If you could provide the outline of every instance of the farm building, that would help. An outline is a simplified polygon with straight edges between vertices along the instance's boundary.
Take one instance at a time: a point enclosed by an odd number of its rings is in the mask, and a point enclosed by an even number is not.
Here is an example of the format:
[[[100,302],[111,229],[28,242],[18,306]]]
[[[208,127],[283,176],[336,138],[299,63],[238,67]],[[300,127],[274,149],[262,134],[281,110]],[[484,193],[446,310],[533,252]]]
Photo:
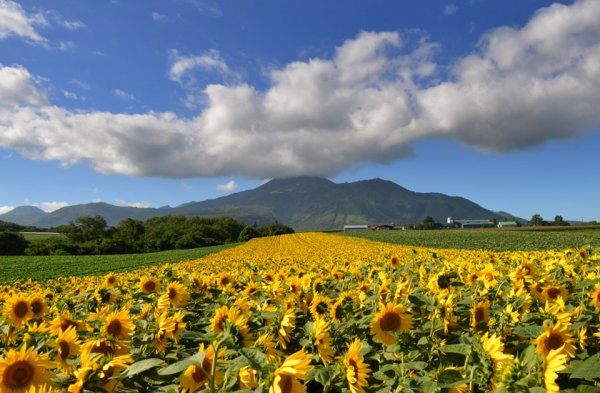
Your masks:
[[[520,225],[515,221],[502,221],[497,224],[498,228],[504,228],[515,227],[519,227]]]
[[[344,232],[357,231],[364,231],[369,229],[368,225],[345,225],[344,228]]]
[[[452,223],[455,227],[462,228],[492,228],[496,226],[496,225],[493,221],[485,219],[466,219],[454,220],[453,218]]]

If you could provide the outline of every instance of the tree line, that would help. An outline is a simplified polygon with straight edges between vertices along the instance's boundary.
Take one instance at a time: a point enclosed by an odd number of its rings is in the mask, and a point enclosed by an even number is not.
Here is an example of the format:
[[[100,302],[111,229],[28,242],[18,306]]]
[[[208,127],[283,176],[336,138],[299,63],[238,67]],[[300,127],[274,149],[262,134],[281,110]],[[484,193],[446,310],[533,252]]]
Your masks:
[[[116,227],[108,226],[106,220],[100,215],[79,217],[68,224],[54,228],[55,231],[66,235],[40,240],[29,241],[21,234],[11,230],[8,225],[5,230],[0,232],[0,255],[79,255],[102,254],[119,254],[153,252],[174,249],[183,249],[217,245],[228,243],[246,241],[256,237],[279,235],[294,232],[292,228],[277,222],[262,226],[249,226],[230,217],[187,217],[178,215],[160,216],[141,221],[128,218],[121,221]]]

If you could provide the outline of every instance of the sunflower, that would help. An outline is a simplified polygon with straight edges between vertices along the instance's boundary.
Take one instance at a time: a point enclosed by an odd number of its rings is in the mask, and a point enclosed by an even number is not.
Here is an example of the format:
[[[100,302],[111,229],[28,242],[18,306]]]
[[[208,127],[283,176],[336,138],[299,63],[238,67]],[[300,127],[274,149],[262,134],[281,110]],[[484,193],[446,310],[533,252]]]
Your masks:
[[[33,318],[39,317],[43,317],[45,313],[48,309],[48,307],[46,303],[41,296],[33,296],[29,298],[29,303]]]
[[[5,353],[5,357],[0,359],[0,392],[6,392],[21,393],[25,392],[32,387],[36,387],[45,384],[49,383],[53,376],[47,370],[53,368],[53,364],[40,356],[31,349],[28,349],[24,343],[19,351],[11,349]]]
[[[130,354],[126,354],[128,355],[117,356],[110,359],[107,363],[103,365],[99,373],[99,380],[102,388],[108,392],[112,392],[116,391],[115,388],[119,381],[116,377],[133,362],[133,358]]]
[[[115,286],[117,283],[117,276],[113,273],[111,272],[104,277],[103,283],[103,287],[107,288],[111,288]]]
[[[214,346],[210,345],[206,349],[203,342],[200,346],[198,353],[205,353],[201,366],[193,365],[186,368],[180,378],[180,387],[182,393],[191,392],[195,392],[208,383],[213,377],[216,385],[222,383],[223,375],[217,366],[215,372],[215,376],[212,375],[212,368],[213,360],[216,360],[218,366],[222,362],[221,358],[225,355],[225,348],[221,348],[215,358]]]
[[[98,354],[102,356],[109,357],[119,356],[127,354],[129,351],[129,347],[122,341],[116,341],[103,338],[99,339],[90,339],[81,344],[81,352],[86,354]]]
[[[316,295],[312,302],[310,307],[310,311],[314,319],[322,318],[329,314],[331,307],[331,300],[328,298],[320,295]]]
[[[473,307],[471,311],[472,315],[471,322],[471,327],[476,328],[482,323],[489,321],[489,302],[480,302]]]
[[[97,362],[103,356],[100,354],[93,354],[85,353],[81,355],[81,363],[79,368],[73,372],[73,375],[77,380],[68,387],[68,392],[77,393],[82,392],[90,374],[98,368]]]
[[[178,282],[173,282],[168,285],[167,289],[167,293],[169,301],[173,307],[178,308],[183,307],[187,305],[191,297],[184,285]]]
[[[279,355],[279,351],[276,348],[277,344],[274,342],[273,337],[271,333],[265,333],[258,336],[256,341],[254,345],[261,351],[266,354],[268,363],[275,363]]]
[[[211,320],[211,333],[214,334],[220,333],[224,331],[224,322],[228,319],[229,313],[229,308],[225,305],[218,308],[215,312],[215,314]]]
[[[182,332],[186,327],[187,323],[182,321],[185,315],[182,311],[177,311],[171,318],[174,324],[172,331],[168,332],[169,337],[176,343],[178,343]]]
[[[50,325],[50,330],[52,334],[57,336],[61,330],[63,331],[67,330],[71,326],[75,327],[78,331],[83,329],[86,325],[82,322],[74,319],[69,311],[65,311],[56,317],[52,321]]]
[[[253,389],[258,387],[258,372],[250,367],[246,366],[241,368],[238,373],[240,383],[240,387],[244,389]]]
[[[315,367],[310,365],[311,355],[301,350],[291,355],[286,358],[281,366],[275,371],[272,383],[269,389],[269,393],[306,393],[306,386],[298,380],[306,380],[308,376],[307,374]]]
[[[495,333],[490,336],[486,332],[482,338],[482,345],[484,350],[492,360],[494,365],[494,370],[498,371],[502,364],[513,358],[512,355],[504,353],[504,345],[501,340]]]
[[[547,393],[553,393],[561,391],[559,387],[556,383],[557,376],[557,372],[565,369],[567,365],[565,365],[568,360],[568,355],[563,352],[563,348],[557,348],[549,351],[545,359],[544,379],[544,383]]]
[[[135,326],[129,314],[128,310],[124,309],[123,310],[109,314],[106,318],[106,321],[102,329],[103,333],[108,336],[116,339],[121,340],[129,338],[133,333],[135,329]]]
[[[33,315],[30,305],[29,299],[17,294],[12,296],[6,300],[4,309],[3,313],[6,317],[9,324],[14,327],[19,327],[27,322]]]
[[[331,346],[332,344],[332,340],[329,333],[330,323],[322,319],[318,319],[313,323],[312,330],[312,335],[314,340],[314,344],[324,365],[326,366],[332,362],[335,354]]]
[[[594,292],[590,295],[592,300],[592,305],[595,307],[596,311],[600,311],[600,284],[598,285],[597,285]]]
[[[286,349],[287,344],[290,340],[292,331],[294,330],[296,317],[294,309],[290,308],[291,309],[286,309],[283,315],[279,324],[278,333],[278,341],[280,345],[283,349]]]
[[[350,391],[353,393],[365,393],[364,387],[368,386],[368,382],[367,379],[370,372],[371,371],[369,367],[364,361],[363,355],[360,353],[363,347],[361,341],[357,338],[351,344],[346,355],[344,356],[343,361],[346,377]]]
[[[157,278],[151,277],[143,277],[140,281],[140,283],[139,290],[147,294],[157,293],[161,290],[161,286],[160,282]]]
[[[391,265],[394,269],[398,267],[400,263],[399,257],[395,255],[391,257],[390,262]]]
[[[573,358],[576,350],[573,344],[575,340],[567,328],[559,323],[555,326],[554,324],[544,322],[544,332],[533,341],[536,346],[536,352],[543,357],[547,357],[552,350],[557,350],[561,353],[563,353]]]
[[[561,297],[565,301],[568,297],[568,292],[563,284],[558,286],[554,286],[544,287],[542,293],[543,299],[548,302],[552,303],[556,301]]]
[[[168,317],[168,313],[164,312],[159,314],[156,321],[157,327],[157,331],[154,338],[155,349],[158,354],[164,354],[166,350],[167,346],[167,338],[170,337],[175,328],[175,321]]]
[[[55,346],[57,350],[56,362],[62,370],[69,372],[74,368],[68,361],[70,357],[79,355],[80,349],[80,343],[77,337],[76,329],[72,326],[65,330],[60,332],[55,342]]]
[[[379,313],[374,316],[371,325],[371,333],[374,337],[375,341],[388,345],[394,344],[396,342],[395,333],[402,331],[406,331],[410,329],[412,325],[412,317],[403,305],[391,303],[385,304],[387,305],[381,304]]]

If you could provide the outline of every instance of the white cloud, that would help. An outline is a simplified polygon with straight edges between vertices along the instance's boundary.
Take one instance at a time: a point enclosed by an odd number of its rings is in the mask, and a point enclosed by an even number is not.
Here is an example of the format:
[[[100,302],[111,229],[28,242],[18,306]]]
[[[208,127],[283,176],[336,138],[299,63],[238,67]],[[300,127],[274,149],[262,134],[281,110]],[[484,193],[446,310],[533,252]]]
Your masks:
[[[118,206],[142,208],[149,208],[150,206],[149,202],[145,201],[134,202],[130,202],[120,199],[115,201]]]
[[[59,209],[64,207],[69,206],[69,203],[63,201],[63,202],[54,201],[50,201],[48,202],[34,203],[31,205],[38,207],[48,213]]]
[[[11,211],[16,207],[13,206],[0,206],[0,214],[3,214],[7,213]]]
[[[46,41],[35,29],[34,25],[42,25],[47,23],[42,14],[28,15],[18,3],[8,0],[0,0],[0,40],[4,39],[10,36],[17,36],[22,37],[33,42],[42,43]]]
[[[172,60],[172,64],[169,71],[169,75],[170,79],[179,83],[183,83],[185,78],[193,78],[190,74],[191,71],[198,68],[204,71],[212,71],[226,75],[232,72],[221,57],[219,52],[213,49],[201,55],[185,56],[180,55],[177,50],[173,50],[169,53]]]
[[[241,176],[260,179],[305,174],[330,176],[366,161],[384,163],[411,155],[411,143],[426,138],[454,139],[483,151],[505,152],[539,145],[550,139],[566,138],[600,128],[600,27],[595,16],[600,15],[600,0],[580,0],[570,6],[553,5],[537,12],[525,26],[496,29],[483,36],[478,47],[451,66],[449,77],[437,70],[448,70],[448,65],[435,63],[436,44],[424,41],[417,42],[416,48],[395,32],[364,32],[339,46],[332,57],[293,62],[270,72],[270,86],[262,92],[245,83],[208,85],[203,90],[204,109],[194,118],[182,118],[172,113],[118,114],[96,111],[74,111],[48,104],[28,71],[18,67],[0,67],[0,74],[12,75],[12,85],[0,76],[0,144],[33,159],[57,160],[67,165],[86,160],[96,170],[103,173],[180,178],[203,176]],[[195,58],[176,55],[169,75],[173,80],[184,81],[192,70],[198,69],[222,72],[229,69],[214,51]]]
[[[123,100],[130,101],[136,100],[135,99],[135,97],[131,94],[119,89],[116,89],[112,90],[113,95]]]
[[[61,51],[69,51],[75,48],[76,46],[76,44],[72,41],[61,41],[60,43],[59,41],[58,49]]]
[[[71,30],[79,30],[87,27],[85,23],[81,21],[63,21],[62,24],[66,29]]]
[[[152,15],[151,14],[153,20],[158,22],[163,21],[166,19],[166,16],[161,14],[157,12],[153,12]]]
[[[72,100],[77,100],[78,97],[76,93],[70,91],[62,90],[62,92],[65,98]]]
[[[39,87],[35,78],[24,68],[19,66],[15,67],[5,67],[0,64],[0,108],[10,109],[20,105],[41,105],[46,103],[46,94]]]
[[[458,8],[455,4],[451,3],[445,5],[443,10],[444,14],[448,16],[454,14],[458,9]]]
[[[217,185],[216,189],[220,191],[231,192],[237,189],[238,188],[238,184],[234,181],[232,180],[225,184],[223,184]]]

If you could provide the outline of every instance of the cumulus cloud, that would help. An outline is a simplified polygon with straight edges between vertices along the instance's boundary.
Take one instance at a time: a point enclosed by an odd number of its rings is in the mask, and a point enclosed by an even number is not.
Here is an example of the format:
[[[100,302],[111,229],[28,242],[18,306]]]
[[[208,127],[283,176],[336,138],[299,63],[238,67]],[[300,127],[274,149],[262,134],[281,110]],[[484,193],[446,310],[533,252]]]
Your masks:
[[[14,149],[33,159],[58,160],[67,165],[86,160],[99,172],[178,178],[202,176],[242,176],[260,179],[304,174],[330,176],[366,161],[384,163],[410,155],[412,142],[428,138],[454,139],[482,151],[505,152],[539,145],[550,139],[568,138],[586,131],[598,131],[600,125],[600,27],[595,16],[600,15],[600,1],[580,0],[569,6],[556,4],[540,10],[522,28],[504,27],[488,32],[473,51],[457,61],[448,74],[438,72],[450,68],[435,61],[436,44],[422,40],[414,44],[396,32],[363,32],[337,47],[332,57],[293,62],[269,72],[270,84],[263,92],[246,83],[210,84],[203,88],[204,107],[196,117],[182,118],[172,113],[118,114],[94,111],[73,111],[48,104],[28,71],[18,67],[1,67],[0,72],[11,76],[12,84],[0,78],[0,146]],[[229,69],[215,51],[195,56],[174,55],[169,77],[183,84],[193,69],[225,72]]]
[[[219,191],[231,192],[237,189],[238,188],[238,184],[235,181],[231,180],[225,184],[221,184],[216,187]]]
[[[64,207],[69,206],[69,203],[62,201],[64,202],[53,201],[49,201],[47,202],[36,203],[32,204],[32,205],[37,207],[48,213],[59,209]]]
[[[16,207],[13,206],[0,206],[0,214],[3,214],[7,213],[11,211]]]
[[[184,56],[179,54],[178,50],[173,50],[169,53],[172,60],[172,64],[169,71],[169,75],[170,79],[179,83],[183,83],[185,78],[193,78],[190,73],[193,70],[198,68],[204,71],[214,71],[223,74],[229,74],[231,71],[225,62],[221,57],[219,52],[213,49],[203,54],[199,55]]]
[[[120,89],[113,89],[112,92],[114,96],[123,100],[130,101],[136,100],[135,99],[135,97],[131,94],[124,91]]]
[[[8,0],[0,0],[0,40],[4,39],[10,36],[18,36],[29,40],[33,42],[41,43],[47,40],[37,32],[34,26],[47,23],[41,14],[32,15],[28,15],[18,3]]]
[[[149,202],[145,201],[134,202],[130,202],[120,199],[115,201],[118,206],[131,207],[142,208],[146,208],[150,207],[150,206]]]

